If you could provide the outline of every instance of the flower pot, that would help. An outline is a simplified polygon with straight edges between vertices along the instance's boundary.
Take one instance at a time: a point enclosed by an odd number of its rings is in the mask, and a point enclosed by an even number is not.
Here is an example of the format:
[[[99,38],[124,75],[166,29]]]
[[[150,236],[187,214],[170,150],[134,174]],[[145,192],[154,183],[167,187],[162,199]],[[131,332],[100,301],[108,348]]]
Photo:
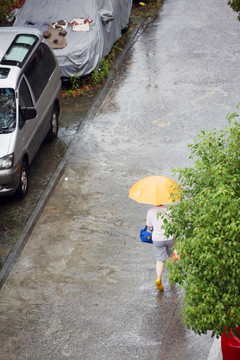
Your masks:
[[[226,332],[223,333],[221,337],[221,345],[223,357],[223,360],[240,360],[240,327],[235,328],[238,330],[238,336],[233,336],[233,334],[231,330],[229,333],[229,338],[227,337]]]

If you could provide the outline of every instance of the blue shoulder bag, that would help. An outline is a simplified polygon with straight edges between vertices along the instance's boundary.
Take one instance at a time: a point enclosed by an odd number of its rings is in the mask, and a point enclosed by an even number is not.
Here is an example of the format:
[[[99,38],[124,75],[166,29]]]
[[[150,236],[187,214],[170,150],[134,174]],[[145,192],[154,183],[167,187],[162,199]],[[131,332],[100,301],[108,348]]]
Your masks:
[[[152,232],[150,232],[147,230],[147,226],[145,226],[145,228],[140,230],[140,238],[141,242],[148,243],[152,243]]]

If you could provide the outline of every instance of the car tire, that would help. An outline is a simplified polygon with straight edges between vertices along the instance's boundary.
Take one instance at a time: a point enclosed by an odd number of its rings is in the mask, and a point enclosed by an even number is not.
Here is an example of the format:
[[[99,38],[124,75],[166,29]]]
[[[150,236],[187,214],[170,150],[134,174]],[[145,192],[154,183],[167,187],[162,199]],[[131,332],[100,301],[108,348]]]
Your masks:
[[[20,174],[20,178],[19,185],[16,192],[18,197],[22,199],[23,198],[25,197],[28,191],[29,175],[28,169],[28,165],[27,165],[26,161],[23,161],[21,167]]]
[[[54,106],[52,111],[50,124],[50,128],[48,134],[48,140],[51,141],[57,138],[58,132],[58,111],[56,106]]]

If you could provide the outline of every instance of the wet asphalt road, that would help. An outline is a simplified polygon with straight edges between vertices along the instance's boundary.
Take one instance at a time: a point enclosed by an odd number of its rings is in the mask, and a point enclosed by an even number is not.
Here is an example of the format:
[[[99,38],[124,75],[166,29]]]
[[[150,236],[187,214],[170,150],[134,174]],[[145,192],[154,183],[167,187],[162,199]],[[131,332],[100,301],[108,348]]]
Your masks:
[[[240,25],[235,16],[224,0],[200,1],[166,1],[161,16],[142,32],[127,57],[96,116],[89,115],[78,131],[70,150],[66,169],[50,199],[16,265],[0,293],[0,321],[2,329],[0,337],[0,359],[74,359],[86,359],[201,360],[209,360],[208,355],[213,341],[209,335],[198,336],[185,327],[180,316],[183,293],[175,286],[168,283],[167,270],[164,274],[164,293],[160,293],[155,289],[154,256],[151,246],[141,244],[138,237],[139,229],[143,227],[148,206],[138,204],[128,199],[128,189],[140,178],[153,174],[172,176],[171,168],[189,165],[187,145],[200,130],[214,127],[221,128],[226,124],[225,116],[239,102],[238,93],[240,78],[239,64],[240,41],[239,35]]]
[[[59,127],[58,140],[51,142],[45,141],[42,145],[33,162],[30,168],[29,191],[25,199],[20,200],[13,196],[0,198],[0,270],[5,262],[8,255],[15,244],[25,225],[49,183],[50,180],[63,157],[68,147],[75,135],[77,130],[85,116],[93,99],[97,95],[97,90],[93,90],[88,96],[83,96],[75,98],[64,99],[62,103],[61,112],[59,120]]]

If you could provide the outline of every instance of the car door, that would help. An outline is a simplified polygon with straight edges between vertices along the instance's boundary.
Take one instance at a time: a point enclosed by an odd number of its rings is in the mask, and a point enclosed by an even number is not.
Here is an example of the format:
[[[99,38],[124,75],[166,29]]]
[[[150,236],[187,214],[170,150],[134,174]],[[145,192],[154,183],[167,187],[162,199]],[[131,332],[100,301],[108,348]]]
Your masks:
[[[34,106],[35,106],[37,113],[37,122],[39,142],[41,144],[45,137],[50,127],[51,114],[53,106],[54,100],[54,89],[51,88],[51,84],[49,80],[50,79],[56,65],[55,61],[51,52],[47,45],[45,43],[41,43],[32,58],[28,66],[25,71],[25,74],[30,86],[34,96],[35,102]]]

